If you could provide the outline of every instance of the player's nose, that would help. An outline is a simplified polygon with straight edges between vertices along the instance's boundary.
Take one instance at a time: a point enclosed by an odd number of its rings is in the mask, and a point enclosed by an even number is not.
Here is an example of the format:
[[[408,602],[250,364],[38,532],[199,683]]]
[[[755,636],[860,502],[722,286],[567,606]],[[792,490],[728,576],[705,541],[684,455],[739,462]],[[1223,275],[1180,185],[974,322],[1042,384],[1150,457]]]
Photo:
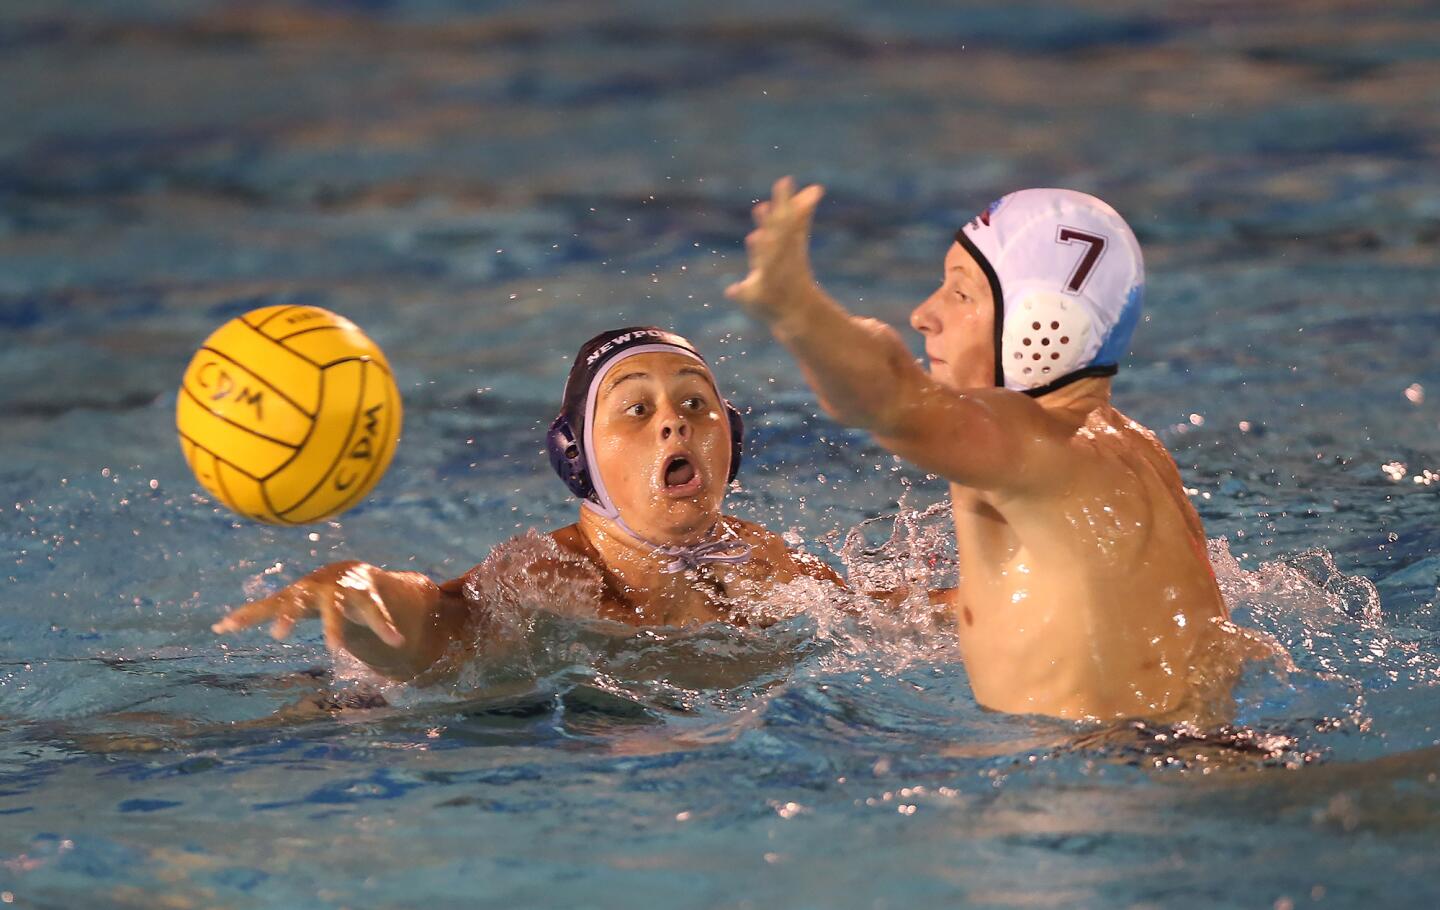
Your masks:
[[[910,325],[918,332],[926,336],[939,333],[940,325],[934,303],[936,295],[933,294],[913,309],[910,315]]]
[[[683,440],[689,438],[690,432],[689,422],[681,409],[669,402],[664,402],[659,405],[658,422],[661,441],[669,441],[673,436]]]

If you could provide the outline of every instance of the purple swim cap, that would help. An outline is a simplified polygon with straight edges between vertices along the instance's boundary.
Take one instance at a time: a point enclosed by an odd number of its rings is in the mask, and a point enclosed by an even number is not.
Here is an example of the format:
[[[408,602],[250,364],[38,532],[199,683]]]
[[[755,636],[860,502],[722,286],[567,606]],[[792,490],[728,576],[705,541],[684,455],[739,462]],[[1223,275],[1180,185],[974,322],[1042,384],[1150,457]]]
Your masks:
[[[595,336],[581,347],[567,378],[560,412],[552,423],[547,434],[547,448],[551,465],[573,494],[584,500],[583,505],[609,518],[618,518],[618,511],[605,491],[603,481],[590,456],[591,440],[589,430],[592,423],[596,396],[600,381],[611,368],[628,357],[645,353],[674,353],[694,359],[710,373],[708,364],[692,343],[683,337],[652,326],[612,329]],[[743,449],[743,421],[737,409],[721,396],[730,427],[731,449],[730,469],[727,484],[737,475]]]

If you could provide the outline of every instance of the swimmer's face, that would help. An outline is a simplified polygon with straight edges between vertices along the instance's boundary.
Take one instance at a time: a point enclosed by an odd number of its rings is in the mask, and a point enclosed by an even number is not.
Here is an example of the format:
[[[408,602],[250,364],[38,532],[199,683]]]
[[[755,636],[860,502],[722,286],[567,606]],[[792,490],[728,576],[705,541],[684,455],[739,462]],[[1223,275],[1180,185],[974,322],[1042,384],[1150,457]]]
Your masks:
[[[994,386],[994,298],[982,269],[969,252],[957,242],[952,244],[945,258],[942,285],[912,312],[910,321],[913,328],[924,336],[931,377],[943,385],[958,389]]]
[[[634,532],[659,544],[691,543],[710,530],[719,515],[729,470],[730,450],[728,417],[704,366],[682,355],[661,352],[635,355],[624,360],[608,371],[597,394],[592,441],[595,464],[614,505]]]

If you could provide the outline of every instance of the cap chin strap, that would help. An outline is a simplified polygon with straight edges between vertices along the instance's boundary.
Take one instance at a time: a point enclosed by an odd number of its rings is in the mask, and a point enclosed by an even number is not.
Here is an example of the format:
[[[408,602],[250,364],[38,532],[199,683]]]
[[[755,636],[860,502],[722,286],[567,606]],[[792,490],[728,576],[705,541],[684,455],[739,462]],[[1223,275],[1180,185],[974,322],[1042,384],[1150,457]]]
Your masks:
[[[728,527],[722,528],[719,536],[693,545],[665,545],[654,542],[636,532],[617,514],[607,515],[587,501],[584,506],[590,506],[592,511],[609,519],[626,534],[651,550],[652,555],[671,560],[660,569],[663,574],[673,574],[687,570],[696,570],[707,564],[739,565],[749,561],[753,552],[753,546],[742,540]],[[707,533],[707,538],[722,526],[719,520]]]
[[[722,529],[720,536],[695,545],[682,545],[664,546],[655,544],[636,534],[619,520],[620,526],[633,537],[651,547],[656,555],[672,559],[660,570],[665,574],[672,574],[687,570],[696,570],[707,564],[739,565],[749,561],[753,552],[753,546],[740,539],[728,527]]]
[[[610,520],[629,536],[650,548],[655,555],[672,559],[660,570],[667,575],[690,569],[697,569],[706,563],[743,564],[751,558],[753,547],[736,536],[727,527],[721,536],[695,545],[662,545],[649,540],[632,529],[625,521],[611,499],[594,458],[593,426],[599,387],[610,370],[629,357],[646,353],[675,353],[693,360],[701,365],[709,376],[709,369],[703,360],[692,352],[676,345],[657,343],[637,346],[624,351],[605,364],[592,380],[587,396],[584,426],[584,454],[596,501],[584,500],[581,507]]]

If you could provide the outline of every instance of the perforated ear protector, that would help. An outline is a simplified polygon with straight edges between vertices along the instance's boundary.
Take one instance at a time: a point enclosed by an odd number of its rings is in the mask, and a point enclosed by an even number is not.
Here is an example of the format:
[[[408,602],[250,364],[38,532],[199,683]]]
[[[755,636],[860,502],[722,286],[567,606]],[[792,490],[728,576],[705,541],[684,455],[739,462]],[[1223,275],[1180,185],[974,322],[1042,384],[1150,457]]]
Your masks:
[[[581,443],[576,437],[567,417],[561,413],[551,424],[547,433],[547,450],[552,467],[571,492],[580,499],[598,503],[598,497],[591,479],[586,457]],[[721,400],[730,429],[730,465],[726,483],[732,483],[737,476],[743,454],[744,422],[739,410],[728,400]]]
[[[1067,296],[1040,282],[1018,282],[1008,293],[1004,308],[1004,322],[999,352],[1005,387],[1021,391],[1039,387],[1076,372],[1091,363],[1100,346],[1100,333],[1096,328],[1092,305],[1082,296]]]

